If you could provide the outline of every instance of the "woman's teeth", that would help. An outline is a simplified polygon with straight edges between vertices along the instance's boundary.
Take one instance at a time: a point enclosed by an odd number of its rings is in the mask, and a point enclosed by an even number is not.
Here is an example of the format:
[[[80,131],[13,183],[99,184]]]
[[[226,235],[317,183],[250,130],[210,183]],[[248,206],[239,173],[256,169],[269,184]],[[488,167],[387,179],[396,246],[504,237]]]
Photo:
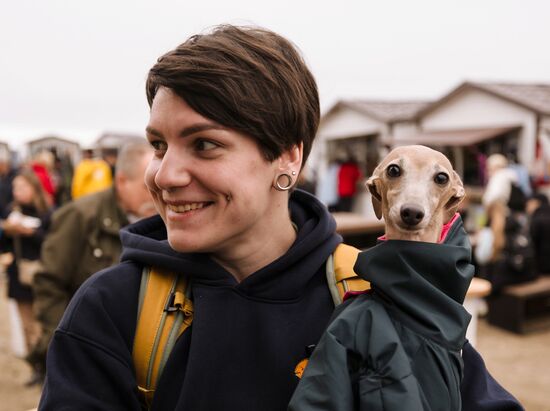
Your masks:
[[[200,202],[202,203],[191,203],[183,205],[168,205],[169,209],[175,212],[182,213],[193,210],[200,209],[206,206],[208,204],[206,203]]]

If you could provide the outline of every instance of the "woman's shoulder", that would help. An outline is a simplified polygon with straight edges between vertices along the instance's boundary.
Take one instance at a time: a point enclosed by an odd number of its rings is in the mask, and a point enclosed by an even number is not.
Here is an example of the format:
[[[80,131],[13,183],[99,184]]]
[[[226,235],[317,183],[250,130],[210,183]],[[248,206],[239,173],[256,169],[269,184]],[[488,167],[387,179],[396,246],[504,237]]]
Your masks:
[[[60,330],[94,341],[104,339],[108,333],[101,332],[112,326],[127,339],[131,340],[135,328],[139,290],[141,279],[141,267],[135,263],[127,261],[105,269],[88,278],[76,292],[67,308],[59,326]]]

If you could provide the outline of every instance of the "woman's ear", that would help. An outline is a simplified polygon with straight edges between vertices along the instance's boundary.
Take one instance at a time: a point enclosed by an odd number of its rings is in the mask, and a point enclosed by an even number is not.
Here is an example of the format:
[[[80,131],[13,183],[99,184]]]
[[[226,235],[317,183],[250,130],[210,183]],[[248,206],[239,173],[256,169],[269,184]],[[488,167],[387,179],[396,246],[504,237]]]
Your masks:
[[[276,161],[278,161],[278,171],[282,173],[291,173],[293,170],[297,175],[301,172],[303,153],[303,143],[300,143],[283,152]]]

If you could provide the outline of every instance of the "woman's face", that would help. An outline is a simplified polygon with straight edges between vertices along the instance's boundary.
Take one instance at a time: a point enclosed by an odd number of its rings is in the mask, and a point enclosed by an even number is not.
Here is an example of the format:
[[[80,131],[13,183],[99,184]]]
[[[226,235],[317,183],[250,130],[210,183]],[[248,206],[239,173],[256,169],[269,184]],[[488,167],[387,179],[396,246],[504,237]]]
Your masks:
[[[16,176],[13,181],[13,195],[14,199],[18,204],[25,205],[32,205],[35,192],[33,187],[24,177],[20,176]]]
[[[166,224],[169,243],[176,250],[182,252],[199,252],[222,253],[236,247],[251,245],[260,241],[278,228],[276,220],[288,206],[288,194],[275,191],[272,187],[275,176],[280,173],[281,159],[270,162],[263,157],[255,141],[248,136],[222,126],[196,112],[182,99],[168,89],[162,87],[156,94],[151,109],[147,137],[156,151],[146,172],[146,183],[154,200],[157,209]]]

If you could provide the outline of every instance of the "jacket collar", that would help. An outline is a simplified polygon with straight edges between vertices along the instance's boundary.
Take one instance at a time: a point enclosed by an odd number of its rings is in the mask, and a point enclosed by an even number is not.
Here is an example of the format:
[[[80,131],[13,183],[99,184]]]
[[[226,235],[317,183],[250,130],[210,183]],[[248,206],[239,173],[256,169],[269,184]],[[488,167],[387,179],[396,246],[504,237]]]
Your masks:
[[[465,332],[470,316],[462,306],[465,296],[474,273],[474,267],[471,263],[471,250],[467,235],[463,228],[462,219],[454,218],[441,244],[398,240],[389,240],[381,242],[374,247],[360,254],[354,269],[361,277],[370,282],[375,293],[381,295],[385,305],[397,315],[433,337],[458,344],[464,339]]]

